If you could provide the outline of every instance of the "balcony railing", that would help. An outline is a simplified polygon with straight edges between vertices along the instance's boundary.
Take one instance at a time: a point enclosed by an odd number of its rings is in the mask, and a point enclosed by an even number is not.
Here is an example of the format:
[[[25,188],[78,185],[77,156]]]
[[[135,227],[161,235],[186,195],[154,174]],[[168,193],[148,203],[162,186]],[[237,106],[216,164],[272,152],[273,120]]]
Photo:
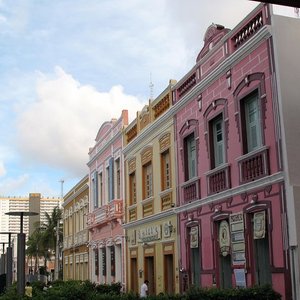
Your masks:
[[[178,88],[178,92],[179,98],[180,98],[190,90],[192,89],[192,87],[196,85],[196,73],[193,73],[190,77],[185,80],[182,85]]]
[[[214,169],[207,173],[207,177],[208,193],[209,195],[217,193],[225,190],[230,188],[230,170],[229,165],[222,166],[224,167]]]
[[[181,185],[182,195],[183,203],[190,202],[195,200],[200,199],[200,179],[197,177],[196,177],[186,182]]]
[[[260,178],[269,175],[269,156],[267,147],[262,149],[259,149],[258,151],[247,154],[240,158],[238,162],[239,166],[240,183],[244,183],[249,182]]]
[[[240,46],[256,33],[264,24],[264,20],[263,17],[262,12],[258,12],[260,13],[257,15],[244,26],[232,39],[233,43],[236,48]]]
[[[89,227],[94,226],[98,224],[104,223],[110,220],[115,219],[121,218],[123,215],[123,201],[121,200],[114,200],[108,204],[94,210],[92,213],[88,214],[88,219],[87,217]]]

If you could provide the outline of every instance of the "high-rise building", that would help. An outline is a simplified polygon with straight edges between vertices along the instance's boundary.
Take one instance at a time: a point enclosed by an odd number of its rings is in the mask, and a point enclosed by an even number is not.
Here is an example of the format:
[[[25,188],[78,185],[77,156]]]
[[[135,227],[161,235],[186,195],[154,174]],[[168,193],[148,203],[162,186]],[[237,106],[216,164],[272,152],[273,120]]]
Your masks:
[[[39,215],[32,217],[24,217],[23,224],[23,230],[26,235],[30,234],[34,229],[34,224],[39,221],[42,223],[46,222],[47,219],[45,213],[51,214],[54,208],[59,205],[62,200],[61,198],[49,197],[44,197],[39,193],[30,193],[28,197],[18,197],[14,196],[10,197],[0,197],[0,232],[13,232],[17,233],[20,232],[20,216],[10,216],[6,215],[7,212],[20,211],[31,211],[38,212]],[[8,242],[8,235],[0,235],[0,242]]]

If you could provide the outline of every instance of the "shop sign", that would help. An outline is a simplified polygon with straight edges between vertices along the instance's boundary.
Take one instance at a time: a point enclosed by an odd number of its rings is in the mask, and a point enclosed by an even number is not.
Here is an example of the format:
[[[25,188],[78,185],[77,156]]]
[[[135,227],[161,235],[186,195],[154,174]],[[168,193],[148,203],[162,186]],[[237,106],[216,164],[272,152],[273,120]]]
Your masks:
[[[138,233],[138,237],[140,242],[148,242],[157,240],[161,239],[161,226],[159,225],[155,225],[157,226],[150,226],[139,230]]]

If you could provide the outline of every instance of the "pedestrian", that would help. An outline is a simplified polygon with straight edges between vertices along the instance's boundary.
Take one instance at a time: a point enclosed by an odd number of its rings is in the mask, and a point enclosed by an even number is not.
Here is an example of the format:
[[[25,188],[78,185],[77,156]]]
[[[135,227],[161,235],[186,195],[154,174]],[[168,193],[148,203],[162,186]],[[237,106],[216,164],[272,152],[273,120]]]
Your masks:
[[[25,288],[25,296],[29,298],[32,298],[32,285],[31,287],[30,282],[27,282]]]
[[[149,281],[147,280],[145,280],[143,284],[141,286],[140,297],[142,298],[146,298],[148,295],[148,289]]]

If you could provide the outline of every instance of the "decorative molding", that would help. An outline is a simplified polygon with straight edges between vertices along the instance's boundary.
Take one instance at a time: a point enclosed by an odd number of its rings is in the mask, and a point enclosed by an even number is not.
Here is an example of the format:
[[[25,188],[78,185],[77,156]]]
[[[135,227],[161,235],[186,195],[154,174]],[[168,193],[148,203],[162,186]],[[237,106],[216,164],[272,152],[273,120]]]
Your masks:
[[[201,206],[220,201],[229,198],[243,194],[246,191],[261,189],[271,184],[275,184],[284,181],[284,172],[279,172],[274,174],[273,174],[248,183],[243,184],[224,191],[198,200],[193,202],[184,204],[179,207],[173,208],[174,213],[179,214],[188,211],[196,209]]]

